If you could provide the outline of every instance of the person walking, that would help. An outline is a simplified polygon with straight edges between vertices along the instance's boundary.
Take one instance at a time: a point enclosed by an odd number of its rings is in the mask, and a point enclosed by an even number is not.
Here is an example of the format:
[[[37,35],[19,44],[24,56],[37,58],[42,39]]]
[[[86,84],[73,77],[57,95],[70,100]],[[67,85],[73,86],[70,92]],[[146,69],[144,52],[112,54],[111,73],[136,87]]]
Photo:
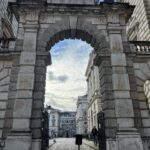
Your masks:
[[[98,131],[95,126],[94,126],[91,133],[92,133],[93,139],[94,144],[97,145],[98,141],[97,139],[98,133]]]

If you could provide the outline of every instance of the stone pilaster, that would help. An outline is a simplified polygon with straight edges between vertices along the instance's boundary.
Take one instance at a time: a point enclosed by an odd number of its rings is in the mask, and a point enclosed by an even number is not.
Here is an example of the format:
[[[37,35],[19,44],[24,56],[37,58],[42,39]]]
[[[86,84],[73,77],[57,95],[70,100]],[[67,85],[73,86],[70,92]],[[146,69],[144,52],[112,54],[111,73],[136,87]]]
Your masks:
[[[33,94],[33,98],[32,115],[31,124],[32,136],[33,140],[32,141],[32,150],[41,150],[41,144],[42,134],[41,130],[42,124],[42,114],[44,107],[44,100],[45,90],[46,72],[46,66],[48,65],[46,61],[47,60],[47,56],[50,55],[49,52],[37,53],[37,56],[35,70],[35,81]]]
[[[116,21],[116,23],[111,23],[109,23],[108,28],[109,37],[110,41],[111,57],[112,77],[113,90],[115,109],[115,113],[117,121],[117,128],[116,139],[118,150],[126,150],[126,146],[128,145],[128,150],[143,150],[141,138],[135,127],[134,122],[134,114],[132,101],[130,93],[130,86],[129,77],[126,68],[127,67],[126,56],[123,49],[123,45],[122,41],[121,30],[119,23],[117,23],[119,19],[118,14],[112,14],[115,16],[111,16],[114,20],[111,20],[111,17],[108,20],[110,19],[110,22],[112,22]],[[110,147],[107,149],[111,150],[114,149]]]
[[[24,26],[24,34],[23,49],[21,53],[19,67],[19,71],[17,81],[17,86],[16,88],[17,92],[14,105],[13,115],[13,119],[12,130],[10,134],[7,139],[6,145],[6,149],[9,150],[19,150],[17,149],[27,150],[31,149],[32,140],[31,133],[30,125],[31,121],[32,106],[33,100],[33,94],[35,75],[34,70],[35,72],[36,54],[36,43],[37,39],[38,23],[38,12],[37,12],[33,10],[33,11],[26,15],[26,23]]]

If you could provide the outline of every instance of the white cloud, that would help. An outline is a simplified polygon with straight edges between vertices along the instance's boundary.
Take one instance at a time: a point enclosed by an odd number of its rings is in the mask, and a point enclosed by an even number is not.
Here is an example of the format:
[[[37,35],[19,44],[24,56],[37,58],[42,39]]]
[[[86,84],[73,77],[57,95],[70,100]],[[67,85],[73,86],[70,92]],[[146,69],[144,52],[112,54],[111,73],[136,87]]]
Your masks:
[[[65,40],[60,42],[53,47],[51,51],[52,59],[52,65],[47,67],[46,91],[45,97],[46,103],[47,104],[63,110],[75,110],[76,108],[76,100],[78,96],[83,95],[85,94],[87,90],[86,85],[86,81],[84,76],[86,67],[87,67],[87,63],[89,58],[89,54],[92,50],[91,46],[84,42],[79,40]],[[51,81],[49,78],[51,74]]]

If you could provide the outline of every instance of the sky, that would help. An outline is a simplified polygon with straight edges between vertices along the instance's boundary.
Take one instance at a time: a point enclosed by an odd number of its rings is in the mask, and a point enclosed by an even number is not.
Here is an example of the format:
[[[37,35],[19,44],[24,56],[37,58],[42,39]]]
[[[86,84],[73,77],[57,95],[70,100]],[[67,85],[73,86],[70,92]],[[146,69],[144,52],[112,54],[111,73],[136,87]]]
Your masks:
[[[46,85],[45,102],[47,105],[51,105],[54,108],[59,109],[62,111],[75,111],[76,109],[76,105],[78,96],[86,95],[87,91],[87,86],[85,74],[86,69],[88,62],[89,57],[89,53],[92,51],[92,47],[88,44],[87,43],[80,40],[76,40],[66,39],[68,40],[64,40],[57,43],[52,47],[50,51],[52,59],[52,65],[47,67],[46,80]]]

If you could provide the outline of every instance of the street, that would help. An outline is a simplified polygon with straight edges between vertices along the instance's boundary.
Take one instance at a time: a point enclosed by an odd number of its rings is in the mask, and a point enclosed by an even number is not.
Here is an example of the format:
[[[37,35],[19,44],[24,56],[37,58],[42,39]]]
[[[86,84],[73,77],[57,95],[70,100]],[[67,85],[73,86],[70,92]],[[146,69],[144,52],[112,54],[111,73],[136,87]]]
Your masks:
[[[75,138],[57,138],[55,139],[56,141],[56,143],[52,141],[54,140],[50,140],[50,145],[48,150],[78,150],[78,146],[76,145],[75,144]],[[80,146],[80,150],[94,150],[94,149],[83,143],[82,142],[82,146]]]

